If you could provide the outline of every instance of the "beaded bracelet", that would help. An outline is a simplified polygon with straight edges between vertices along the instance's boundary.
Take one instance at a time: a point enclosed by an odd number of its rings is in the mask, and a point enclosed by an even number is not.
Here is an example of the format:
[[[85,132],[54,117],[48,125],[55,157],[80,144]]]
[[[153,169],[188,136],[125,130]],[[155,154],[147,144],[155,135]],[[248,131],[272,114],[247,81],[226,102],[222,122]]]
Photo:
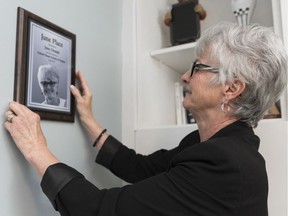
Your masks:
[[[93,145],[93,147],[95,147],[97,143],[98,143],[102,136],[107,130],[108,129],[104,129],[100,134],[95,141]]]

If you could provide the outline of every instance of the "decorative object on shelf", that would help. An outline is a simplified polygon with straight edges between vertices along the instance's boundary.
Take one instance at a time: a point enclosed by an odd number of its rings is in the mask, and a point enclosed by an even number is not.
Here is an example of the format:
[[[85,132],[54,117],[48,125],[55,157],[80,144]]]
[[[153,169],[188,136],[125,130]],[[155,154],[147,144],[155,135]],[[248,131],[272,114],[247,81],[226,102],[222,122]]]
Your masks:
[[[280,100],[279,100],[274,104],[272,106],[267,112],[264,116],[264,119],[277,118],[281,118],[281,109]]]
[[[232,10],[236,18],[237,23],[244,26],[249,24],[251,20],[252,14],[253,16],[254,9],[256,5],[256,0],[231,0],[231,2]]]
[[[173,4],[171,10],[165,14],[164,23],[170,27],[170,40],[172,45],[177,45],[194,41],[200,37],[200,20],[204,20],[207,14],[202,5],[198,3],[198,0],[178,0],[178,4]]]
[[[182,104],[185,96],[185,87],[181,84],[179,82],[175,82],[174,84],[175,96],[175,101],[176,117],[176,121],[177,125],[182,125],[196,123],[196,121],[193,116],[189,111],[184,108]]]

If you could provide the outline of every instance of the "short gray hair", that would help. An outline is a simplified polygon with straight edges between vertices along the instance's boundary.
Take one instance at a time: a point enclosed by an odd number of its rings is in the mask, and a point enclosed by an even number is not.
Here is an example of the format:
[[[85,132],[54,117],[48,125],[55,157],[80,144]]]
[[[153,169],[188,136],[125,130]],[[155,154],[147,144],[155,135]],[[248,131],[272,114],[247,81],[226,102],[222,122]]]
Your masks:
[[[48,65],[43,65],[39,66],[38,73],[38,80],[40,83],[40,80],[46,77],[50,78],[54,77],[57,78],[58,82],[60,80],[59,73],[56,67],[52,65],[46,64]]]
[[[259,120],[262,119],[268,109],[280,98],[281,94],[285,87],[287,80],[286,74],[287,72],[287,55],[282,41],[271,29],[254,24],[246,26],[242,26],[235,23],[222,22],[204,31],[196,46],[196,57],[204,56],[215,63],[214,67],[218,67],[220,71],[213,82],[216,84],[222,84],[231,82],[236,78],[241,80],[246,83],[246,87],[243,93],[235,100],[230,102],[230,106],[234,107],[235,111],[232,115],[238,117],[252,127],[257,127]]]

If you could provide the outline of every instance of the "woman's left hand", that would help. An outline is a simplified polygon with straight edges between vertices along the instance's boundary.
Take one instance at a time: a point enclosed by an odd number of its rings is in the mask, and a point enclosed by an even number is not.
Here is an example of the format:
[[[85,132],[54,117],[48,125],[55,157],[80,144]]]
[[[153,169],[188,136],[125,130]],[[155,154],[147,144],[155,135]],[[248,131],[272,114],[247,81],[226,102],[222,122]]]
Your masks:
[[[76,78],[80,81],[81,91],[73,85],[70,86],[70,89],[76,101],[76,106],[79,116],[81,122],[93,141],[98,137],[103,130],[103,128],[96,120],[93,114],[92,107],[92,101],[93,95],[89,88],[87,83],[83,75],[79,70],[76,74]],[[102,137],[102,138],[96,145],[97,149],[101,149],[102,145],[108,136],[106,132]]]
[[[80,83],[81,87],[81,91],[74,86],[75,85],[70,86],[70,89],[72,93],[75,98],[76,102],[76,107],[81,121],[84,126],[85,127],[90,121],[94,119],[94,117],[92,109],[92,99],[93,95],[89,88],[87,83],[83,75],[79,70],[76,74],[76,79],[78,79]]]

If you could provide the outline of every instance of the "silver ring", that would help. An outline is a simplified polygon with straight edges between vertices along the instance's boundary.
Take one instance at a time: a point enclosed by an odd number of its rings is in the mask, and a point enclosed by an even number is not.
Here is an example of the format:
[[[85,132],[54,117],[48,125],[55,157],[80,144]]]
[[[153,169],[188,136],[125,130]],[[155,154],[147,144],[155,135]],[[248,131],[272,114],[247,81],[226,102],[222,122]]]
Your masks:
[[[16,116],[14,114],[11,114],[7,115],[7,121],[11,123],[12,123],[12,119]]]

